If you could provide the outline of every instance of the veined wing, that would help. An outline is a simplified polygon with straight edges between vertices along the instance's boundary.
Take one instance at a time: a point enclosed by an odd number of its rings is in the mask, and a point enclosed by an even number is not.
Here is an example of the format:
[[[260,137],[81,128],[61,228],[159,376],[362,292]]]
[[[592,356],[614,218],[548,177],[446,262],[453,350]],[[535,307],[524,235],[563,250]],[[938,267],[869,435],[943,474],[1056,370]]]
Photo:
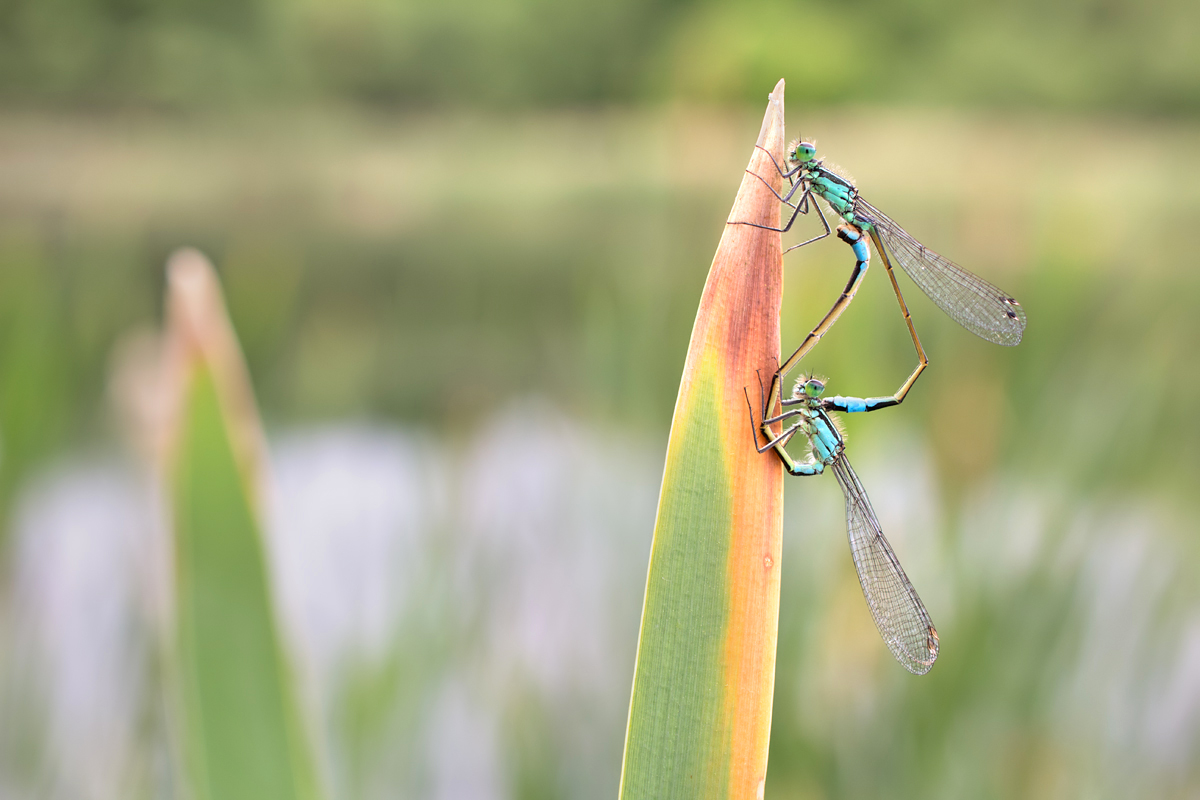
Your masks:
[[[905,272],[944,312],[969,331],[994,343],[1010,346],[1020,343],[1026,322],[1025,312],[1016,300],[993,285],[922,245],[893,220],[860,197],[855,200],[854,214],[871,223],[887,251]]]
[[[846,501],[848,534],[853,559],[864,595],[880,634],[895,657],[910,672],[920,675],[929,671],[937,657],[939,646],[937,633],[922,602],[912,586],[884,535],[864,490],[844,454],[831,467],[843,491]]]

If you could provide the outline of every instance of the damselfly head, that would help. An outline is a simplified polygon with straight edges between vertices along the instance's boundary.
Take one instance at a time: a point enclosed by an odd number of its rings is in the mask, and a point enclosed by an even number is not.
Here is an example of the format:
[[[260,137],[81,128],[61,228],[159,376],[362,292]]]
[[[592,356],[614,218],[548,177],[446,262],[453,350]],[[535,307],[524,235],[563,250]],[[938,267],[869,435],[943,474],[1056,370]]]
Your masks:
[[[795,163],[807,163],[814,159],[816,151],[815,142],[808,142],[801,140],[796,140],[789,145],[788,150],[788,161]]]
[[[825,389],[825,380],[814,375],[809,376],[801,376],[797,381],[793,390],[793,397],[813,399],[820,397]]]

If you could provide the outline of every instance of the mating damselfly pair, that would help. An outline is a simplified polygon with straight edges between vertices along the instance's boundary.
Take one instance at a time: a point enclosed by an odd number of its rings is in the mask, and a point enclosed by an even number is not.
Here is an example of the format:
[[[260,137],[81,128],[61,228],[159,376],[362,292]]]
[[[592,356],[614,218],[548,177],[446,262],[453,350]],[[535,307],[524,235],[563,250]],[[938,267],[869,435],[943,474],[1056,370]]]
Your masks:
[[[758,176],[792,214],[781,228],[745,223],[783,232],[789,231],[799,216],[815,209],[825,231],[788,249],[785,253],[828,237],[832,231],[818,201],[818,197],[844,222],[836,228],[837,235],[851,247],[857,259],[849,280],[837,301],[791,356],[774,373],[757,421],[751,407],[752,430],[759,453],[773,449],[791,475],[813,475],[832,470],[845,496],[848,534],[852,556],[862,591],[881,635],[898,662],[915,674],[928,673],[939,653],[938,637],[930,617],[889,544],[859,480],[846,457],[844,436],[830,412],[868,412],[901,404],[928,362],[892,267],[893,261],[949,316],[971,332],[994,343],[1012,346],[1020,341],[1026,322],[1024,311],[1013,297],[920,244],[895,222],[861,197],[854,183],[816,157],[815,144],[801,140],[789,147],[787,172],[770,156],[779,174],[791,183],[786,193],[780,195],[764,177]],[[799,379],[789,399],[780,399],[781,381],[817,343],[849,305],[866,274],[870,261],[869,239],[881,257],[918,356],[918,364],[894,395],[870,398],[824,397],[825,381],[811,376]],[[812,452],[804,462],[795,461],[785,447],[797,432],[805,434]],[[771,425],[796,420],[776,435]],[[758,444],[759,429],[768,442]]]

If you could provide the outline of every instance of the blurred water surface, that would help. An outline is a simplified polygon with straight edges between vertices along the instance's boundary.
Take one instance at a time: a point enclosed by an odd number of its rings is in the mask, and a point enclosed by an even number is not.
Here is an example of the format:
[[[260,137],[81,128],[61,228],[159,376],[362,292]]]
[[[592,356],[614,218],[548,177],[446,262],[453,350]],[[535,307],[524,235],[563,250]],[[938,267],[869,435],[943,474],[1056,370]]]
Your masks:
[[[0,120],[0,496],[6,520],[0,663],[0,797],[170,797],[174,762],[159,687],[162,534],[154,484],[128,455],[104,398],[113,346],[128,331],[158,324],[164,256],[181,242],[201,245],[217,262],[272,439],[271,551],[277,590],[337,797],[610,797],[616,789],[637,626],[666,432],[698,294],[762,113],[673,106],[654,110],[394,115],[356,110],[184,117],[7,113]],[[857,178],[864,194],[926,243],[1015,294],[1030,314],[1025,342],[1009,351],[973,339],[912,290],[907,296],[932,364],[901,409],[848,422],[850,453],[888,533],[943,636],[940,664],[920,681],[896,668],[872,627],[847,555],[840,494],[823,478],[788,483],[779,661],[768,797],[1189,797],[1200,791],[1200,606],[1194,487],[1200,477],[1200,426],[1193,412],[1200,381],[1200,284],[1186,237],[1200,222],[1200,126],[1191,120],[865,107],[810,111],[793,102],[790,122]],[[843,395],[891,393],[914,360],[884,275],[873,275],[811,361]],[[850,267],[843,245],[827,241],[788,256],[783,341],[796,344],[842,289]]]

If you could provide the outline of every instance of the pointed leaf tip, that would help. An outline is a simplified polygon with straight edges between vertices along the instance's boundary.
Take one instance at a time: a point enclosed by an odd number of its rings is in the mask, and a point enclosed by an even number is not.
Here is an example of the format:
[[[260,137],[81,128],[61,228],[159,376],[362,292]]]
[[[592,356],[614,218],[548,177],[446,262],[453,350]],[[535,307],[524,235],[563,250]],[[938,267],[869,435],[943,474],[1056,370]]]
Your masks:
[[[785,81],[781,78],[775,88],[770,94],[761,129],[756,144],[772,151],[772,155],[778,158],[782,150],[782,143],[785,124],[784,119],[784,97]],[[768,143],[778,139],[780,153],[776,153],[774,148]]]
[[[237,461],[256,503],[259,498],[259,485],[266,461],[262,430],[250,379],[233,326],[229,319],[218,277],[210,261],[198,249],[182,248],[170,255],[167,266],[167,336],[168,380],[175,384],[169,389],[177,402],[183,403],[198,366],[210,372],[230,433]]]
[[[167,265],[167,300],[172,329],[183,337],[182,345],[189,350],[194,349],[211,355],[212,348],[224,346],[222,323],[228,324],[224,314],[224,305],[215,271],[208,259],[198,250],[191,248],[180,248],[169,257]]]

